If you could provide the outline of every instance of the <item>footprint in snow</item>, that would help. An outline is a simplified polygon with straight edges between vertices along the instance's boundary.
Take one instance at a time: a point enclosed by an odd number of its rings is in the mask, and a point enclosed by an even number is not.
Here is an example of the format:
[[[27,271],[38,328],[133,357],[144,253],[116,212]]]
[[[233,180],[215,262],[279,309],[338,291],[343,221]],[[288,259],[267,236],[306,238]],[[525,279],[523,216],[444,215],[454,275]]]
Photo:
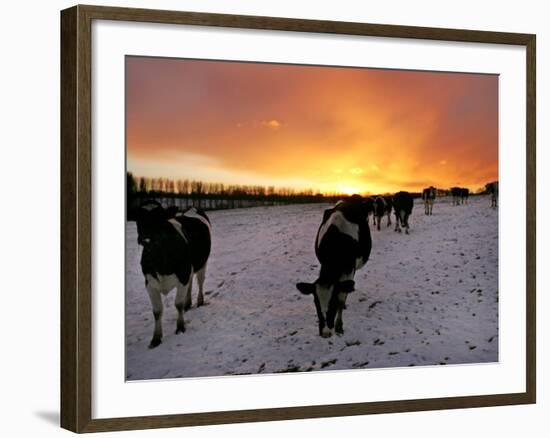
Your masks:
[[[325,361],[321,363],[321,368],[325,368],[331,365],[334,365],[337,361],[336,357],[335,359],[330,359],[332,360]]]

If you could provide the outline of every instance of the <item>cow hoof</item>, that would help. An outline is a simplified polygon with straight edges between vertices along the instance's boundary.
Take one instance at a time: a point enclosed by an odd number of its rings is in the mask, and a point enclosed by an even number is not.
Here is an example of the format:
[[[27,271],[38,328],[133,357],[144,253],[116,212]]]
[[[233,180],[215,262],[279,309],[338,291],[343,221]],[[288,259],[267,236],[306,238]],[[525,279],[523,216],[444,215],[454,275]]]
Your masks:
[[[407,230],[405,230],[405,234],[407,234],[408,236],[409,232],[408,230]]]
[[[192,306],[192,302],[191,301],[184,303],[184,311],[188,311]]]
[[[200,298],[197,302],[197,307],[203,306],[205,304],[204,301],[205,300],[200,300]]]
[[[155,348],[161,344],[162,343],[162,339],[160,338],[153,338],[150,343],[148,348],[151,349]]]
[[[184,333],[185,331],[185,326],[183,322],[179,322],[177,323],[177,327],[175,333],[175,334]]]

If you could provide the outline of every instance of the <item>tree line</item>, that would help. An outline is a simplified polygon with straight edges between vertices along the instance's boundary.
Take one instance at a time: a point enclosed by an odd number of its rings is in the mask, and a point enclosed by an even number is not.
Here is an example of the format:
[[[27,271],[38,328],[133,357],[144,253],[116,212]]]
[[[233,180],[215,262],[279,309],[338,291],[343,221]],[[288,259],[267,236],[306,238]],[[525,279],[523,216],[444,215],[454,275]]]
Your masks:
[[[134,218],[134,213],[137,206],[146,199],[155,199],[167,206],[175,206],[182,209],[193,207],[210,210],[228,209],[259,206],[312,203],[334,203],[348,196],[341,193],[334,192],[325,194],[309,189],[298,190],[290,187],[278,187],[274,186],[227,184],[188,179],[179,179],[140,177],[134,176],[131,172],[127,172],[126,188],[127,192],[127,205],[128,219]],[[437,188],[437,197],[449,196],[451,190],[447,189]],[[488,194],[490,182],[483,187],[471,194]],[[411,192],[412,197],[417,198],[422,196],[422,192]]]
[[[134,176],[131,172],[127,172],[126,188],[127,192],[127,210],[129,214],[145,199],[157,199],[163,204],[186,208],[192,206],[206,210],[249,207],[253,206],[329,202],[335,202],[345,196],[337,192],[325,194],[309,189],[298,190],[290,187],[284,187],[253,185],[225,184],[214,182],[207,182],[199,180],[140,177]]]

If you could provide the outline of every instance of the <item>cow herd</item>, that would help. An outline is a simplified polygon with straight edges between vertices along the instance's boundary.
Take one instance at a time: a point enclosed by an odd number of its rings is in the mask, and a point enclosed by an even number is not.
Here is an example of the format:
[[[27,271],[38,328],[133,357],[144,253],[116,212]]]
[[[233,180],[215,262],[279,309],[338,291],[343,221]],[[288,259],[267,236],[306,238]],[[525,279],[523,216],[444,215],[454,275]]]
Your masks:
[[[347,296],[355,287],[354,276],[368,261],[372,247],[371,231],[369,225],[369,216],[373,215],[373,226],[380,230],[383,217],[387,216],[387,227],[391,225],[392,210],[395,218],[395,231],[400,232],[403,227],[409,235],[409,220],[414,204],[413,196],[409,192],[401,191],[391,196],[364,197],[355,195],[338,202],[331,208],[325,210],[315,238],[315,253],[320,265],[319,277],[312,283],[300,282],[295,285],[301,293],[313,297],[318,319],[319,335],[325,337],[343,333],[343,314]],[[148,348],[154,348],[161,344],[163,335],[162,325],[163,303],[162,296],[176,288],[175,306],[178,313],[175,334],[185,332],[184,312],[192,306],[192,284],[195,277],[198,285],[197,307],[204,304],[203,288],[212,242],[210,221],[205,212],[193,207],[182,212],[176,208],[165,208],[158,202],[149,199],[139,207],[136,220],[138,237],[138,244],[142,246],[141,266],[154,317],[154,333]],[[431,215],[436,192],[435,187],[427,187],[422,193],[426,215]],[[454,204],[467,202],[469,190],[455,187],[451,189]],[[491,193],[492,205],[496,207],[499,182],[492,184]]]

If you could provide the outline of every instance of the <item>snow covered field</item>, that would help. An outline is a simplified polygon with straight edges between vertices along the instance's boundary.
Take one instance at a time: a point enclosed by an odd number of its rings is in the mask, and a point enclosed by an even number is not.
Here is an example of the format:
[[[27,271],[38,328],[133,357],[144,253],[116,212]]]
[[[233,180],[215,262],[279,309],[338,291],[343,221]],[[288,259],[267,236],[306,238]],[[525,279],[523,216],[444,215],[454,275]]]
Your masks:
[[[312,296],[303,296],[294,288],[297,281],[315,281],[319,266],[314,253],[314,239],[326,204],[263,207],[208,212],[213,229],[213,247],[205,283],[205,306],[196,309],[196,283],[193,294],[193,307],[185,313],[186,333],[174,335],[177,313],[173,303],[175,290],[166,297],[163,320],[164,336],[162,345],[152,350],[147,349],[152,334],[154,321],[139,262],[141,251],[134,222],[127,222],[126,372],[128,380],[243,374],[492,362],[498,362],[498,212],[490,207],[490,198],[483,196],[470,198],[470,205],[452,206],[449,199],[436,199],[432,216],[425,216],[421,200],[417,200],[410,221],[411,235],[394,233],[392,226],[378,231],[371,226],[373,249],[367,265],[355,275],[356,289],[348,298],[344,318],[345,335],[324,339],[319,336]]]

